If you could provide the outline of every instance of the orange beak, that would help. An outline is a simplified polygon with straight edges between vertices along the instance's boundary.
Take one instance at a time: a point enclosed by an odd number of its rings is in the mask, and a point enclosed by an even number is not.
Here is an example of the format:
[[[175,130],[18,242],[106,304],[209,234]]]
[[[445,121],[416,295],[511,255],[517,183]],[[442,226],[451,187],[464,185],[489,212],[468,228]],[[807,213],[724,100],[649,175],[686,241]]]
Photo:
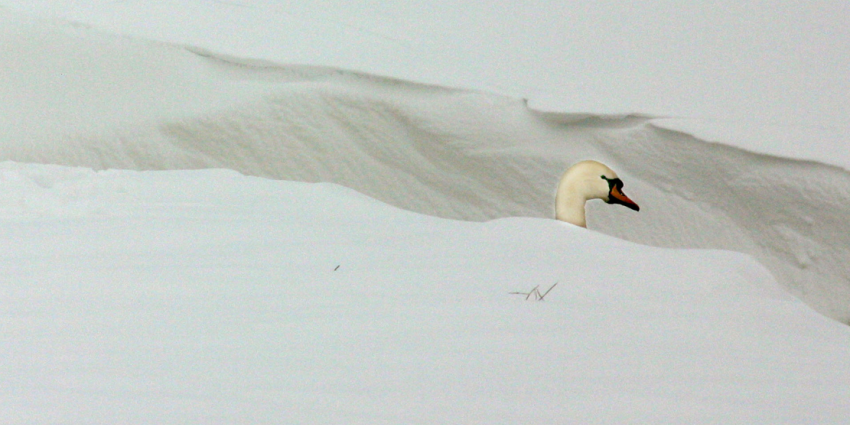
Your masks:
[[[615,203],[620,204],[636,211],[640,209],[638,205],[624,194],[617,186],[613,186],[610,191],[609,194],[610,203]]]

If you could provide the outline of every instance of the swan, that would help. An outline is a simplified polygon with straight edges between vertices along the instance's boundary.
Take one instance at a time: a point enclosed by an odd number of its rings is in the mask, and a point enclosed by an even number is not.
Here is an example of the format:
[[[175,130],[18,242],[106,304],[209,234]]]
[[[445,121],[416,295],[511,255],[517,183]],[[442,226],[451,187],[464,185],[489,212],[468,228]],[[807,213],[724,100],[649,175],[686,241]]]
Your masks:
[[[622,192],[623,183],[614,171],[604,164],[591,160],[586,160],[577,163],[570,167],[564,174],[559,183],[556,194],[556,219],[586,228],[586,222],[585,207],[586,201],[593,199],[600,199],[610,204],[619,204],[639,212],[639,206]]]

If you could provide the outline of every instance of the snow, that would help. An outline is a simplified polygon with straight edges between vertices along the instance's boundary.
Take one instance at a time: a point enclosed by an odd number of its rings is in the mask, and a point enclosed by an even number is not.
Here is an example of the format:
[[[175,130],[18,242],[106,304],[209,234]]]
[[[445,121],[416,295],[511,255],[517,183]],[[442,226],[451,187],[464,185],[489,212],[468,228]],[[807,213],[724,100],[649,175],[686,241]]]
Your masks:
[[[428,9],[426,1],[382,9],[324,2],[309,6],[258,2],[4,2],[0,5],[69,18],[85,24],[30,17],[0,6],[0,176],[0,231],[2,235],[0,421],[4,423],[681,423],[843,423],[848,415],[850,288],[850,236],[843,231],[850,207],[850,172],[842,152],[846,104],[821,101],[843,93],[845,67],[780,70],[776,82],[808,78],[817,89],[800,98],[801,108],[819,106],[792,119],[780,92],[758,87],[747,93],[681,79],[705,101],[655,105],[678,97],[667,79],[656,83],[671,90],[654,96],[628,80],[587,71],[570,87],[551,60],[531,71],[513,53],[539,54],[539,32],[552,29],[560,15],[516,10],[521,30],[477,32],[459,17],[490,23],[506,19],[498,14],[469,14],[470,9]],[[588,205],[589,231],[552,220],[554,190],[561,171],[587,157],[616,169],[641,212],[594,202]],[[800,40],[840,65],[846,27],[835,24],[847,6],[824,2],[805,10],[794,29],[833,9],[833,16]],[[742,118],[742,112],[706,94],[745,96],[758,116]],[[646,36],[646,58],[667,66],[663,40]],[[611,41],[606,34],[584,57],[608,62],[621,56],[600,54]],[[784,3],[744,28],[772,27]],[[681,8],[653,16],[683,31]],[[543,302],[510,293],[553,288]],[[776,31],[756,36],[768,44],[779,40],[799,44]],[[610,3],[577,12],[612,17]],[[630,9],[614,14],[632,23],[648,17]],[[575,93],[575,103],[550,103],[564,90]],[[709,45],[731,55],[731,44],[714,40]],[[792,143],[796,136],[821,142],[804,146]],[[612,81],[622,100],[599,86]],[[540,27],[529,33],[528,23],[539,17]],[[468,39],[463,55],[453,47]]]
[[[796,0],[684,2],[679,1],[627,2],[612,0],[582,0],[566,2],[438,2],[422,0],[389,3],[370,0],[326,0],[306,2],[271,0],[212,1],[208,0],[164,0],[153,2],[134,0],[3,0],[0,5],[42,16],[58,16],[114,32],[204,48],[224,54],[268,60],[279,63],[326,66],[438,85],[488,91],[526,99],[533,108],[544,111],[604,114],[643,114],[698,122],[689,129],[699,138],[710,137],[730,122],[755,137],[737,137],[729,130],[724,141],[752,151],[774,154],[778,150],[775,127],[789,128],[801,138],[779,155],[811,159],[850,169],[850,152],[843,148],[836,152],[835,136],[845,145],[850,119],[850,25],[850,4],[841,0],[822,0],[802,3]],[[697,130],[708,127],[713,130],[704,135]]]
[[[850,234],[838,232],[850,210],[850,173],[838,167],[748,153],[667,130],[648,117],[542,113],[529,109],[523,100],[479,92],[412,83],[328,68],[278,65],[226,56],[194,48],[103,34],[60,22],[46,23],[6,12],[0,36],[8,48],[4,62],[17,65],[3,74],[0,92],[17,103],[5,103],[2,159],[105,169],[173,169],[228,168],[250,175],[280,179],[343,184],[387,203],[429,215],[477,221],[510,216],[553,217],[553,194],[558,178],[569,165],[587,158],[600,160],[625,177],[627,189],[642,207],[640,215],[624,209],[591,207],[590,228],[639,243],[668,247],[725,249],[748,253],[769,267],[783,285],[819,311],[844,323],[850,322],[850,272],[844,265],[850,257]]]
[[[3,380],[0,415],[4,423],[468,423],[660,422],[667,423],[841,423],[849,412],[850,328],[820,316],[780,288],[764,268],[747,256],[726,251],[659,249],[638,245],[547,219],[511,218],[482,223],[447,220],[401,211],[336,185],[271,181],[222,170],[153,172],[103,171],[6,162],[3,166],[3,216]],[[543,302],[508,293],[556,283]]]

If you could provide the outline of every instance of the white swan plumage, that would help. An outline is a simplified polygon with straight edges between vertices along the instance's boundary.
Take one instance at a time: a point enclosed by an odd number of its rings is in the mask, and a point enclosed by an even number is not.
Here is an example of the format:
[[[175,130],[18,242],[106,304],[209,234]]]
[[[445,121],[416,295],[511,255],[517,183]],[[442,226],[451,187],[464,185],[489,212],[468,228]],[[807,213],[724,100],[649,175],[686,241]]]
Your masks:
[[[623,183],[614,171],[604,164],[591,160],[585,160],[575,164],[566,171],[560,180],[556,194],[556,219],[586,228],[586,220],[585,205],[588,200],[595,199],[600,199],[610,204],[619,204],[639,212],[639,206],[622,192]]]

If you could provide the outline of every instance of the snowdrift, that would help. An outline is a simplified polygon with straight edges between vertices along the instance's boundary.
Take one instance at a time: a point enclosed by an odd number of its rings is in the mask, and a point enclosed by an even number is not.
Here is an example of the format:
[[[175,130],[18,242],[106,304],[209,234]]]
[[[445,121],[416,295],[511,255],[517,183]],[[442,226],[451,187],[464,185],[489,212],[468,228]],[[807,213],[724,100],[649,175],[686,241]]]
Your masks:
[[[138,172],[89,170],[36,164],[0,163],[0,232],[3,236],[0,351],[0,422],[7,424],[57,423],[122,424],[342,423],[351,424],[446,424],[661,423],[842,424],[850,414],[850,328],[821,316],[790,295],[750,256],[726,251],[657,249],[638,245],[548,219],[508,218],[483,223],[448,220],[399,210],[337,185],[277,181],[243,176],[228,170]],[[510,293],[557,284],[541,303]]]
[[[663,247],[728,249],[750,254],[766,265],[786,288],[826,316],[850,323],[850,232],[843,231],[850,209],[850,174],[843,168],[820,163],[755,154],[660,127],[646,116],[601,116],[534,112],[522,100],[485,93],[425,85],[326,68],[290,66],[226,57],[198,49],[102,34],[78,25],[30,20],[0,10],[0,61],[5,68],[0,76],[0,120],[0,160],[113,169],[146,170],[228,168],[248,175],[311,182],[335,182],[401,208],[440,217],[479,221],[512,216],[553,217],[553,190],[562,171],[577,160],[592,158],[605,162],[620,174],[631,197],[641,205],[641,213],[590,204],[589,228],[634,242]]]

